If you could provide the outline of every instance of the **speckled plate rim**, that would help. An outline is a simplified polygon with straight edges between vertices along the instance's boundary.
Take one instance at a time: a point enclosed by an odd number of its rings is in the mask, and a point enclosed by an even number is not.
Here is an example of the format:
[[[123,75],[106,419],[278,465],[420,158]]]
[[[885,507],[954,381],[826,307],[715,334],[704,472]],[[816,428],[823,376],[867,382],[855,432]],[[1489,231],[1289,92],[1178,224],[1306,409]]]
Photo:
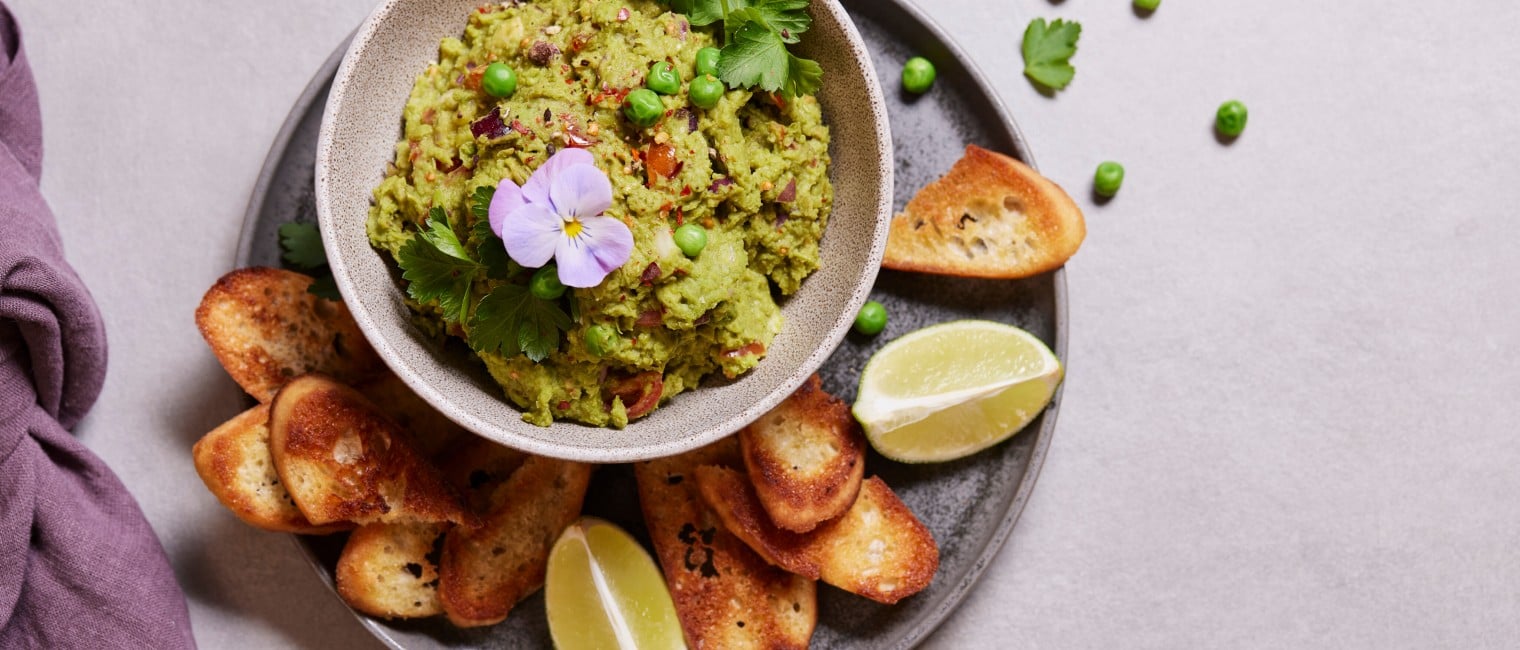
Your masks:
[[[480,436],[529,453],[569,460],[597,463],[625,463],[669,456],[694,449],[729,435],[771,410],[823,365],[851,328],[855,314],[866,300],[880,269],[892,207],[894,170],[891,164],[877,168],[874,210],[859,209],[877,216],[867,251],[867,263],[848,276],[849,293],[840,310],[805,353],[771,350],[770,358],[801,356],[792,371],[758,369],[734,383],[707,388],[711,400],[741,398],[742,407],[708,416],[695,402],[667,406],[615,433],[623,444],[574,444],[591,438],[578,423],[554,422],[545,431],[562,437],[540,436],[537,427],[514,417],[520,410],[498,397],[485,410],[470,407],[469,381],[441,380],[464,393],[464,397],[445,393],[435,376],[453,374],[435,366],[436,351],[414,351],[404,330],[398,331],[376,302],[358,293],[353,269],[365,270],[368,259],[346,258],[338,233],[327,225],[342,199],[327,189],[337,183],[326,170],[341,165],[341,155],[329,144],[338,140],[338,116],[362,99],[345,96],[344,80],[352,76],[357,54],[370,46],[370,39],[380,37],[381,25],[408,0],[383,0],[351,37],[347,52],[338,66],[323,115],[317,143],[315,177],[317,219],[335,281],[361,331],[398,378],[447,418]],[[862,36],[838,0],[819,0],[813,7],[816,26],[819,11],[827,12],[840,28],[843,49],[859,61],[871,124],[859,137],[873,140],[881,160],[895,160],[884,95]],[[783,313],[792,319],[813,297],[803,298],[806,288],[791,297],[804,303],[783,305]],[[813,337],[784,329],[779,337],[794,345],[796,336]],[[764,382],[748,392],[739,387],[743,381]],[[434,375],[435,381],[426,381],[422,375]],[[670,419],[686,416],[695,420]]]
[[[925,614],[909,633],[907,647],[918,646],[943,623],[965,599],[1006,543],[1033,493],[1053,437],[1064,392],[1064,382],[1058,389],[1043,417],[1022,478],[1000,524],[962,580],[934,607]],[[321,66],[295,103],[272,144],[251,195],[236,251],[236,260],[241,266],[249,259],[257,223],[276,171],[284,162],[285,153],[300,123],[330,84],[352,38],[351,32]],[[905,0],[890,0],[922,24],[966,70],[987,95],[989,101],[1011,135],[1018,157],[1032,167],[1038,168],[1026,140],[1001,99],[981,71],[947,32],[915,5]],[[1065,269],[1059,269],[1053,275],[1055,301],[1053,350],[1069,369],[1072,361],[1068,356],[1068,301]],[[335,598],[336,592],[330,573],[299,536],[291,534],[288,538]],[[406,650],[378,622],[342,604],[378,641],[395,650]]]

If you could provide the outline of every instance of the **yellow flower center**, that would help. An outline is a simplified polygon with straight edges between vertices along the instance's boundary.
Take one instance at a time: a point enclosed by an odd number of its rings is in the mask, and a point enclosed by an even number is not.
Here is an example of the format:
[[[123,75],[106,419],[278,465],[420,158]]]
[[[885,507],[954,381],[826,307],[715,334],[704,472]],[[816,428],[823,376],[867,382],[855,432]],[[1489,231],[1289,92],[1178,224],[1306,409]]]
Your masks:
[[[564,232],[567,237],[573,239],[579,235],[583,229],[582,223],[577,219],[572,219],[567,221],[564,227]]]

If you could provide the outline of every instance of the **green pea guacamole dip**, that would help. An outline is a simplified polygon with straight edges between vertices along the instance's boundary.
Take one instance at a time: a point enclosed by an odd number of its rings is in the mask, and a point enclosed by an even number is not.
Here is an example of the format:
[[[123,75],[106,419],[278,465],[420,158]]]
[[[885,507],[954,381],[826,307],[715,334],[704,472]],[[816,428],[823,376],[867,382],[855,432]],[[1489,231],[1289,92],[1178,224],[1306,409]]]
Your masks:
[[[523,419],[545,427],[557,418],[619,428],[718,371],[731,379],[754,368],[783,324],[777,298],[793,293],[818,266],[818,245],[831,210],[833,190],[828,177],[828,131],[814,96],[789,98],[729,89],[713,109],[692,107],[686,94],[699,48],[716,46],[712,35],[650,0],[543,0],[483,6],[470,14],[462,38],[443,39],[438,61],[419,76],[404,110],[404,131],[391,166],[375,192],[367,228],[372,244],[396,258],[436,208],[441,208],[467,251],[479,258],[502,246],[470,208],[475,190],[509,179],[520,186],[554,151],[571,146],[587,149],[612,183],[613,204],[606,214],[628,224],[636,241],[630,259],[597,287],[569,290],[560,301],[574,323],[558,337],[558,348],[541,361],[489,352],[477,355],[509,399],[524,410]],[[652,63],[668,61],[682,78],[682,92],[664,96],[665,116],[649,128],[638,128],[622,115],[625,94],[643,86]],[[411,302],[418,325],[431,334],[470,339],[470,323],[448,320],[438,302]],[[481,71],[493,61],[511,66],[518,78],[515,94],[504,100],[481,89]],[[480,275],[470,286],[470,307],[504,283],[527,285],[532,271],[513,264],[508,274]],[[709,243],[694,257],[687,257],[675,244],[671,231],[688,222],[706,227]],[[585,330],[595,325],[615,331],[614,343],[600,357],[587,348]],[[476,136],[470,127],[495,109],[508,128]]]

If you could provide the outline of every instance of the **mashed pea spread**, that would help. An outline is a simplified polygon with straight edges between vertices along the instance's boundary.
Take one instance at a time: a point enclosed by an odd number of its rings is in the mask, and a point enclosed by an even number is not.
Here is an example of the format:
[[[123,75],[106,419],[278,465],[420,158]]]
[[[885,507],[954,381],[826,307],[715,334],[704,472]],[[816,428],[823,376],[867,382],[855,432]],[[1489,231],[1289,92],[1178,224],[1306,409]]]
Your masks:
[[[465,276],[459,308],[448,300],[411,300],[419,325],[434,333],[464,338],[528,421],[542,426],[563,418],[619,428],[717,371],[730,379],[754,368],[783,324],[776,296],[791,294],[818,265],[818,248],[834,195],[827,175],[829,134],[815,97],[785,97],[745,90],[726,90],[711,109],[693,106],[685,89],[696,76],[697,50],[715,45],[710,30],[693,28],[685,17],[649,0],[543,0],[484,6],[471,13],[462,38],[443,39],[438,61],[419,76],[404,111],[404,130],[392,165],[375,193],[367,231],[373,244],[402,262],[404,249],[442,213],[467,257],[492,270]],[[612,206],[604,212],[628,225],[635,243],[628,260],[595,287],[570,289],[546,307],[568,315],[554,330],[544,325],[523,335],[553,335],[553,347],[537,361],[511,346],[512,355],[478,345],[480,300],[505,285],[528,286],[535,271],[504,261],[503,242],[480,224],[486,217],[471,204],[480,188],[494,188],[505,179],[521,186],[548,157],[569,146],[586,150],[612,183]],[[666,111],[652,126],[640,128],[624,115],[627,94],[645,87],[652,65],[664,61],[680,76],[683,91],[660,96]],[[515,71],[515,90],[505,98],[488,93],[480,78],[494,61]],[[689,257],[671,234],[685,224],[701,225],[708,238],[697,254]]]

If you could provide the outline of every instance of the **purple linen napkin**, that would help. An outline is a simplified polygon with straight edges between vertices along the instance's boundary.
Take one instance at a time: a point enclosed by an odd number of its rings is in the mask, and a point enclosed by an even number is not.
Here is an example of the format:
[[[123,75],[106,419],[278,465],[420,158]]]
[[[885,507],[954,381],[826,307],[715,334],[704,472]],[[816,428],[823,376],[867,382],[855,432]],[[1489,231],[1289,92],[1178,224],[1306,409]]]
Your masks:
[[[194,648],[186,605],[163,550],[130,494],[106,465],[68,433],[98,397],[106,372],[106,344],[102,321],[87,290],[65,260],[55,222],[39,191],[42,149],[41,124],[36,88],[21,48],[19,31],[8,10],[0,3],[0,648]]]

